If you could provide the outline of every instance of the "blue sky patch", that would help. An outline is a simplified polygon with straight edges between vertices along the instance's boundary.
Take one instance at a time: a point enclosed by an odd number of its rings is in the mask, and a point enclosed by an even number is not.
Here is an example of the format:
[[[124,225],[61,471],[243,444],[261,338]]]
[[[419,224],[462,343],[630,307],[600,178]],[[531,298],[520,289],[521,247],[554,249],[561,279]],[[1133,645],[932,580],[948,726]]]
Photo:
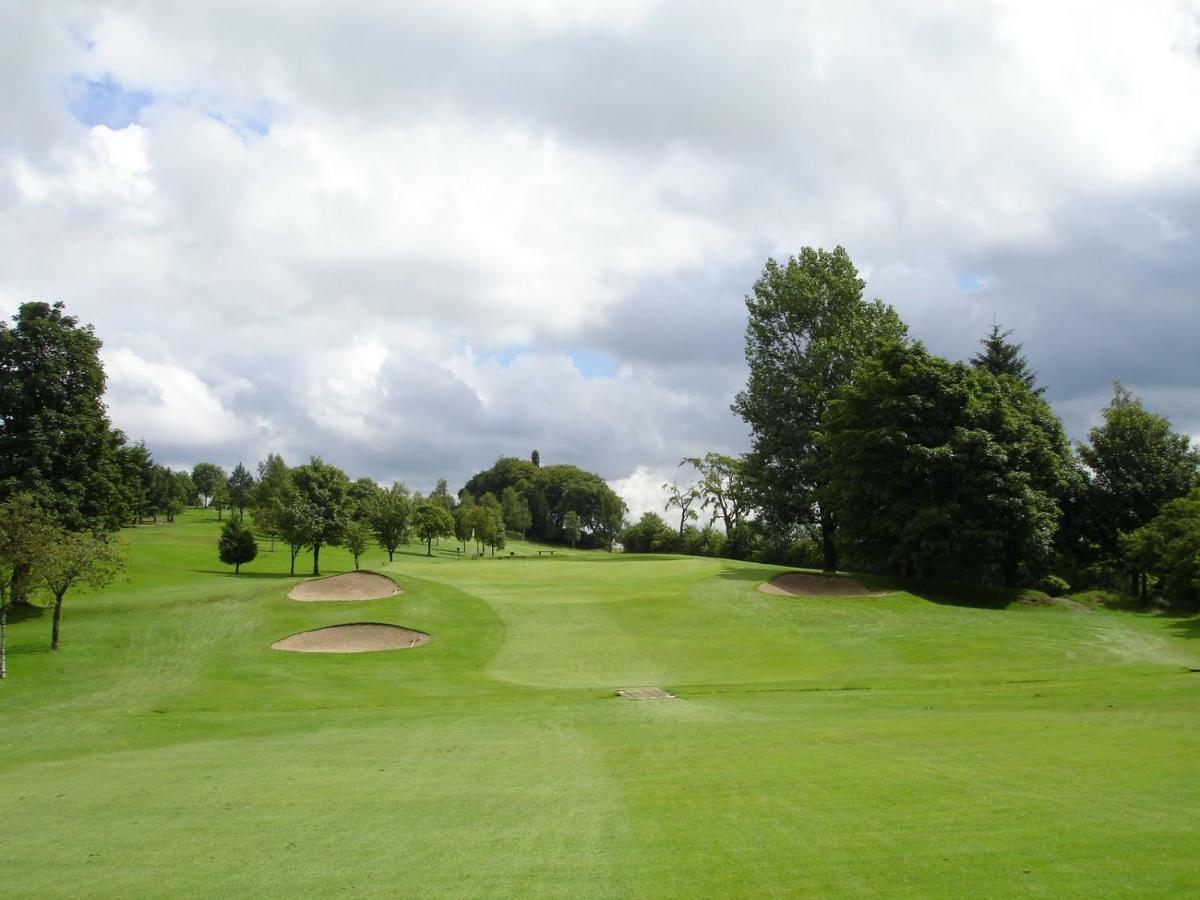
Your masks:
[[[102,80],[93,80],[78,76],[72,77],[71,90],[72,97],[68,104],[70,111],[79,121],[88,126],[104,125],[114,129],[122,129],[135,122],[142,109],[153,102],[154,95],[147,91],[127,90],[119,83],[106,74]]]
[[[958,289],[964,293],[980,293],[986,289],[989,285],[990,281],[988,277],[978,273],[960,273],[958,277]]]
[[[606,378],[613,377],[617,374],[618,368],[616,360],[607,354],[584,350],[575,350],[568,353],[578,371],[586,378]]]

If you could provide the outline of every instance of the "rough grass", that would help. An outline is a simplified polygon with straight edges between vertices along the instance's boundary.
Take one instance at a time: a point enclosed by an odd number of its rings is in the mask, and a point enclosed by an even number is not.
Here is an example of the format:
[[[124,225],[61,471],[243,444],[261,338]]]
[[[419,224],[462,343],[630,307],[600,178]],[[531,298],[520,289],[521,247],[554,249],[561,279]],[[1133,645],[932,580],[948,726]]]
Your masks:
[[[0,894],[13,897],[284,896],[1013,896],[1176,896],[1200,893],[1194,849],[1200,845],[1200,682],[1198,621],[1059,605],[1022,607],[1019,596],[966,595],[944,586],[874,598],[799,599],[762,595],[754,588],[779,568],[683,557],[637,558],[578,552],[547,558],[460,560],[413,545],[390,565],[378,550],[362,563],[398,578],[406,594],[345,607],[288,603],[287,552],[266,553],[236,578],[216,562],[217,523],[194,511],[175,526],[127,531],[134,553],[128,577],[99,596],[68,597],[62,651],[49,653],[49,616],[26,617],[12,626],[11,678],[0,686],[0,797],[4,798]],[[352,619],[396,623],[431,633],[435,641],[409,653],[336,656],[275,653],[268,646],[280,636]],[[681,698],[668,703],[632,703],[613,696],[617,687],[659,685]],[[325,550],[326,572],[352,568],[349,557]]]

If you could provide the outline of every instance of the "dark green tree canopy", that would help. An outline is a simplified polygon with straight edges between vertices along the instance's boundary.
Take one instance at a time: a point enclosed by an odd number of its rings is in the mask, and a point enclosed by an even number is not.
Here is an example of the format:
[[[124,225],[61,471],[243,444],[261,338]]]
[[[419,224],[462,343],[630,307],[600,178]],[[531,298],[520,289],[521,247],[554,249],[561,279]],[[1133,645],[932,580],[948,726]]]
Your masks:
[[[531,461],[503,456],[491,469],[478,473],[467,482],[464,491],[480,499],[490,493],[494,498],[503,496],[506,488],[511,488],[527,500],[531,519],[529,534],[534,539],[555,542],[566,542],[565,517],[568,510],[574,510],[580,518],[581,544],[586,547],[609,546],[619,530],[625,511],[625,505],[600,476],[571,465],[535,466]]]
[[[918,343],[909,347],[896,341],[865,361],[839,398],[831,403],[821,441],[828,455],[827,473],[844,540],[859,559],[909,575],[1010,584],[1039,577],[1048,562],[1060,509],[1057,502],[1071,475],[1070,449],[1058,420],[1042,399],[1018,381],[936,357]]]
[[[1093,528],[1092,538],[1105,553],[1115,556],[1119,553],[1118,536],[1120,532],[1131,532],[1148,523],[1168,501],[1182,497],[1200,482],[1200,453],[1192,445],[1189,435],[1174,432],[1168,419],[1145,410],[1140,400],[1118,383],[1114,389],[1114,397],[1103,413],[1104,423],[1090,430],[1088,442],[1079,446],[1079,453],[1088,473],[1087,500],[1090,510],[1086,518]]]
[[[238,512],[238,521],[242,520],[246,507],[251,505],[255,480],[247,468],[240,461],[232,471],[227,481],[228,497],[229,506]]]
[[[328,545],[337,545],[341,542],[343,529],[351,519],[350,481],[343,471],[326,463],[317,457],[312,457],[309,462],[292,470],[292,480],[299,499],[305,501],[313,516],[308,522],[316,527],[307,535],[306,543],[313,551],[313,575],[319,575],[319,554],[322,547]]]
[[[23,303],[11,324],[0,321],[0,500],[18,493],[30,493],[69,530],[116,530],[130,518],[117,452],[125,437],[111,428],[102,400],[106,378],[98,355],[101,344],[90,325],[85,326],[63,312],[63,304]]]
[[[257,555],[257,544],[251,530],[238,521],[232,519],[223,526],[218,545],[220,562],[235,566],[235,574],[240,573],[240,565],[254,560]]]

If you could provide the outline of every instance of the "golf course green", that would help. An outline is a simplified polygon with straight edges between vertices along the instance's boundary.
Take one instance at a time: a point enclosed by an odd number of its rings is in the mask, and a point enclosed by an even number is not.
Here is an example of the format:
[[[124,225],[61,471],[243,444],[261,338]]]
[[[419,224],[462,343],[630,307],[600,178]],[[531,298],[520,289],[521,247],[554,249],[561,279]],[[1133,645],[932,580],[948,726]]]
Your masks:
[[[785,569],[727,560],[558,550],[552,558],[514,541],[500,558],[471,560],[413,543],[394,558],[372,549],[362,567],[393,577],[403,593],[359,602],[295,602],[286,548],[267,549],[238,575],[218,562],[216,514],[192,509],[174,524],[125,529],[130,567],[110,588],[67,597],[60,650],[51,654],[49,613],[12,616],[8,680],[0,684],[0,895],[8,897],[295,896],[395,897],[1180,896],[1200,894],[1200,671],[1200,620],[1093,609],[1081,603],[1030,604],[961,591],[811,598],[763,594],[756,587]],[[383,652],[281,653],[271,643],[301,632],[358,622],[396,625],[430,636],[423,645]],[[325,576],[354,569],[349,554],[329,547],[320,555]],[[678,699],[628,700],[617,690],[660,687]]]

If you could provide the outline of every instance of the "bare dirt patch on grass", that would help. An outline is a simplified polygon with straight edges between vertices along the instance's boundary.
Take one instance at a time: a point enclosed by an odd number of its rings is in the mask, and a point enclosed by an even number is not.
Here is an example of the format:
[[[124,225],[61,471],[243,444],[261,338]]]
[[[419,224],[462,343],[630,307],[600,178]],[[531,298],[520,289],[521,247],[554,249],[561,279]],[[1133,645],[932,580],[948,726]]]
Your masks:
[[[655,700],[676,699],[675,696],[660,688],[648,687],[646,688],[638,688],[622,689],[617,691],[618,695],[627,699],[634,700]]]
[[[357,571],[328,577],[311,579],[296,585],[288,594],[289,599],[304,602],[339,601],[354,601],[382,599],[402,593],[400,587],[390,578],[375,572]]]
[[[842,576],[813,574],[793,572],[780,575],[768,582],[758,585],[758,591],[766,594],[778,596],[838,597],[877,597],[886,596],[889,592],[874,591],[854,579]]]
[[[277,641],[271,645],[273,649],[300,653],[353,653],[408,649],[427,643],[431,638],[428,634],[394,625],[378,623],[353,623],[327,627],[298,633]]]

